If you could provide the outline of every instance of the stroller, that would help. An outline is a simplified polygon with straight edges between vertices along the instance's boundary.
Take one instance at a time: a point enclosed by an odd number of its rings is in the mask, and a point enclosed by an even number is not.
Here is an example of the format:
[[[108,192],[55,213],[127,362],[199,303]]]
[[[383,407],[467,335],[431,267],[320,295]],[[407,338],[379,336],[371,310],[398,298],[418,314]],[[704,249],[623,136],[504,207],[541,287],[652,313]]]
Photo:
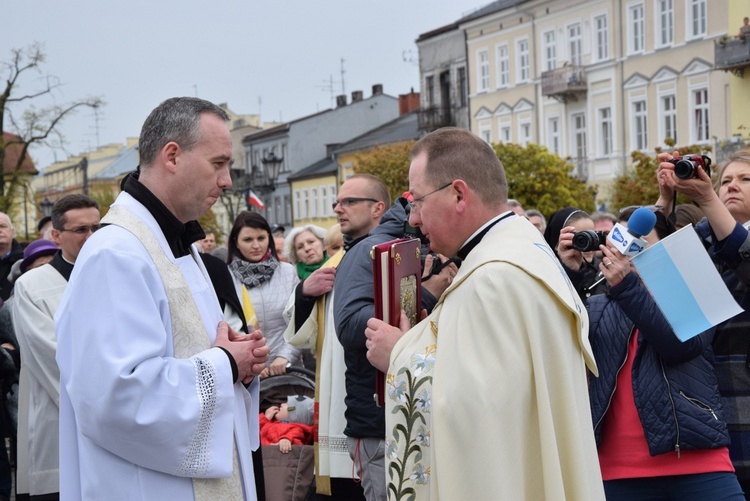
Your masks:
[[[281,453],[277,445],[262,446],[263,465],[266,496],[266,501],[301,501],[315,499],[314,476],[314,451],[312,445],[293,445],[290,453]],[[314,398],[315,390],[315,373],[305,368],[288,366],[286,374],[267,377],[260,382],[260,413],[265,412],[269,407],[286,402],[288,396],[302,395]]]

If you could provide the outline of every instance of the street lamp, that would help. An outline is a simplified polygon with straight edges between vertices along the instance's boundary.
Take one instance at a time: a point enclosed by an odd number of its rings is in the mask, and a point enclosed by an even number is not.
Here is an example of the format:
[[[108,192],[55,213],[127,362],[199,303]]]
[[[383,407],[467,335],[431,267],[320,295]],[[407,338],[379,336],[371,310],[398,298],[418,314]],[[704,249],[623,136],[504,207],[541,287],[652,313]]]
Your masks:
[[[40,205],[42,212],[43,216],[51,216],[52,206],[53,208],[54,203],[49,200],[48,197],[45,196],[44,200],[40,203]]]
[[[262,161],[264,168],[265,174],[270,190],[273,191],[275,187],[275,183],[279,176],[281,165],[283,161],[283,157],[277,157],[272,150]]]

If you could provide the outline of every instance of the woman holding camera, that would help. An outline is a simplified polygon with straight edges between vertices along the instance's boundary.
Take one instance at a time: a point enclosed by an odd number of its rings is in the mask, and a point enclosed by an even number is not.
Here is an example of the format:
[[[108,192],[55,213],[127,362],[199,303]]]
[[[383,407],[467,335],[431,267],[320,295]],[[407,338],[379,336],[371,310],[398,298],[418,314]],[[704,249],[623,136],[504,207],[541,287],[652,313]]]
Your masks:
[[[609,293],[588,297],[589,337],[599,371],[599,378],[590,377],[589,396],[605,492],[608,500],[659,499],[744,499],[729,456],[729,437],[722,413],[712,361],[712,329],[683,343],[677,338],[668,322],[632,268],[630,261],[613,247],[601,245],[603,256],[600,269],[609,286]],[[584,257],[572,246],[573,232],[563,230],[559,241],[560,258],[567,267],[574,268]],[[645,239],[652,244],[668,235],[670,230],[666,217],[658,211],[656,227]]]
[[[559,250],[558,246],[561,234],[565,232],[575,233],[585,231],[593,232],[595,225],[589,214],[582,210],[572,207],[566,207],[554,213],[551,217],[544,233],[544,238],[559,257]],[[606,292],[606,286],[599,271],[599,261],[596,256],[596,251],[583,251],[581,264],[576,263],[572,269],[563,262],[566,272],[576,287],[576,291],[583,300],[592,295]]]
[[[750,494],[750,426],[747,419],[750,414],[750,369],[748,365],[750,344],[750,236],[747,229],[750,224],[750,149],[745,149],[731,154],[719,167],[714,186],[702,166],[696,165],[693,176],[684,179],[675,175],[675,160],[680,158],[677,152],[672,155],[665,153],[659,155],[660,164],[657,174],[660,191],[659,203],[669,213],[672,209],[675,192],[685,193],[700,206],[706,218],[697,225],[696,230],[703,241],[712,260],[734,298],[745,311],[717,326],[713,342],[715,365],[723,406],[731,440],[729,452],[744,491]]]

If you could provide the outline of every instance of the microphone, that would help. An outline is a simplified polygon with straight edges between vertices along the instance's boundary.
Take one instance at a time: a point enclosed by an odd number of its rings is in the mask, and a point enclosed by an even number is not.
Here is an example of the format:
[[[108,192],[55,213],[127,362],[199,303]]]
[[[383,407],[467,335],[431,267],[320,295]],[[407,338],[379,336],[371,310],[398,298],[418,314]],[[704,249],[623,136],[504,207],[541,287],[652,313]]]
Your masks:
[[[607,236],[607,240],[621,252],[624,256],[633,256],[644,250],[648,243],[642,237],[650,233],[653,229],[656,223],[656,216],[650,209],[642,207],[635,210],[629,219],[626,227],[618,223],[613,228]]]

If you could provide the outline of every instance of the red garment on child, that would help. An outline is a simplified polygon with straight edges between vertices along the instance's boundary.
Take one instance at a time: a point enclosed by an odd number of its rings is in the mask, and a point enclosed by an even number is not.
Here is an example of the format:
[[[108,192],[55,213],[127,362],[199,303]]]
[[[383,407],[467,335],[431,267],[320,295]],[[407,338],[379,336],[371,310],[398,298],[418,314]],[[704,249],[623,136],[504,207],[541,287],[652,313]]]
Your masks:
[[[264,413],[260,413],[259,419],[260,431],[261,445],[267,445],[278,444],[280,440],[285,438],[291,441],[292,445],[313,445],[313,426],[294,422],[272,421],[268,420]]]

